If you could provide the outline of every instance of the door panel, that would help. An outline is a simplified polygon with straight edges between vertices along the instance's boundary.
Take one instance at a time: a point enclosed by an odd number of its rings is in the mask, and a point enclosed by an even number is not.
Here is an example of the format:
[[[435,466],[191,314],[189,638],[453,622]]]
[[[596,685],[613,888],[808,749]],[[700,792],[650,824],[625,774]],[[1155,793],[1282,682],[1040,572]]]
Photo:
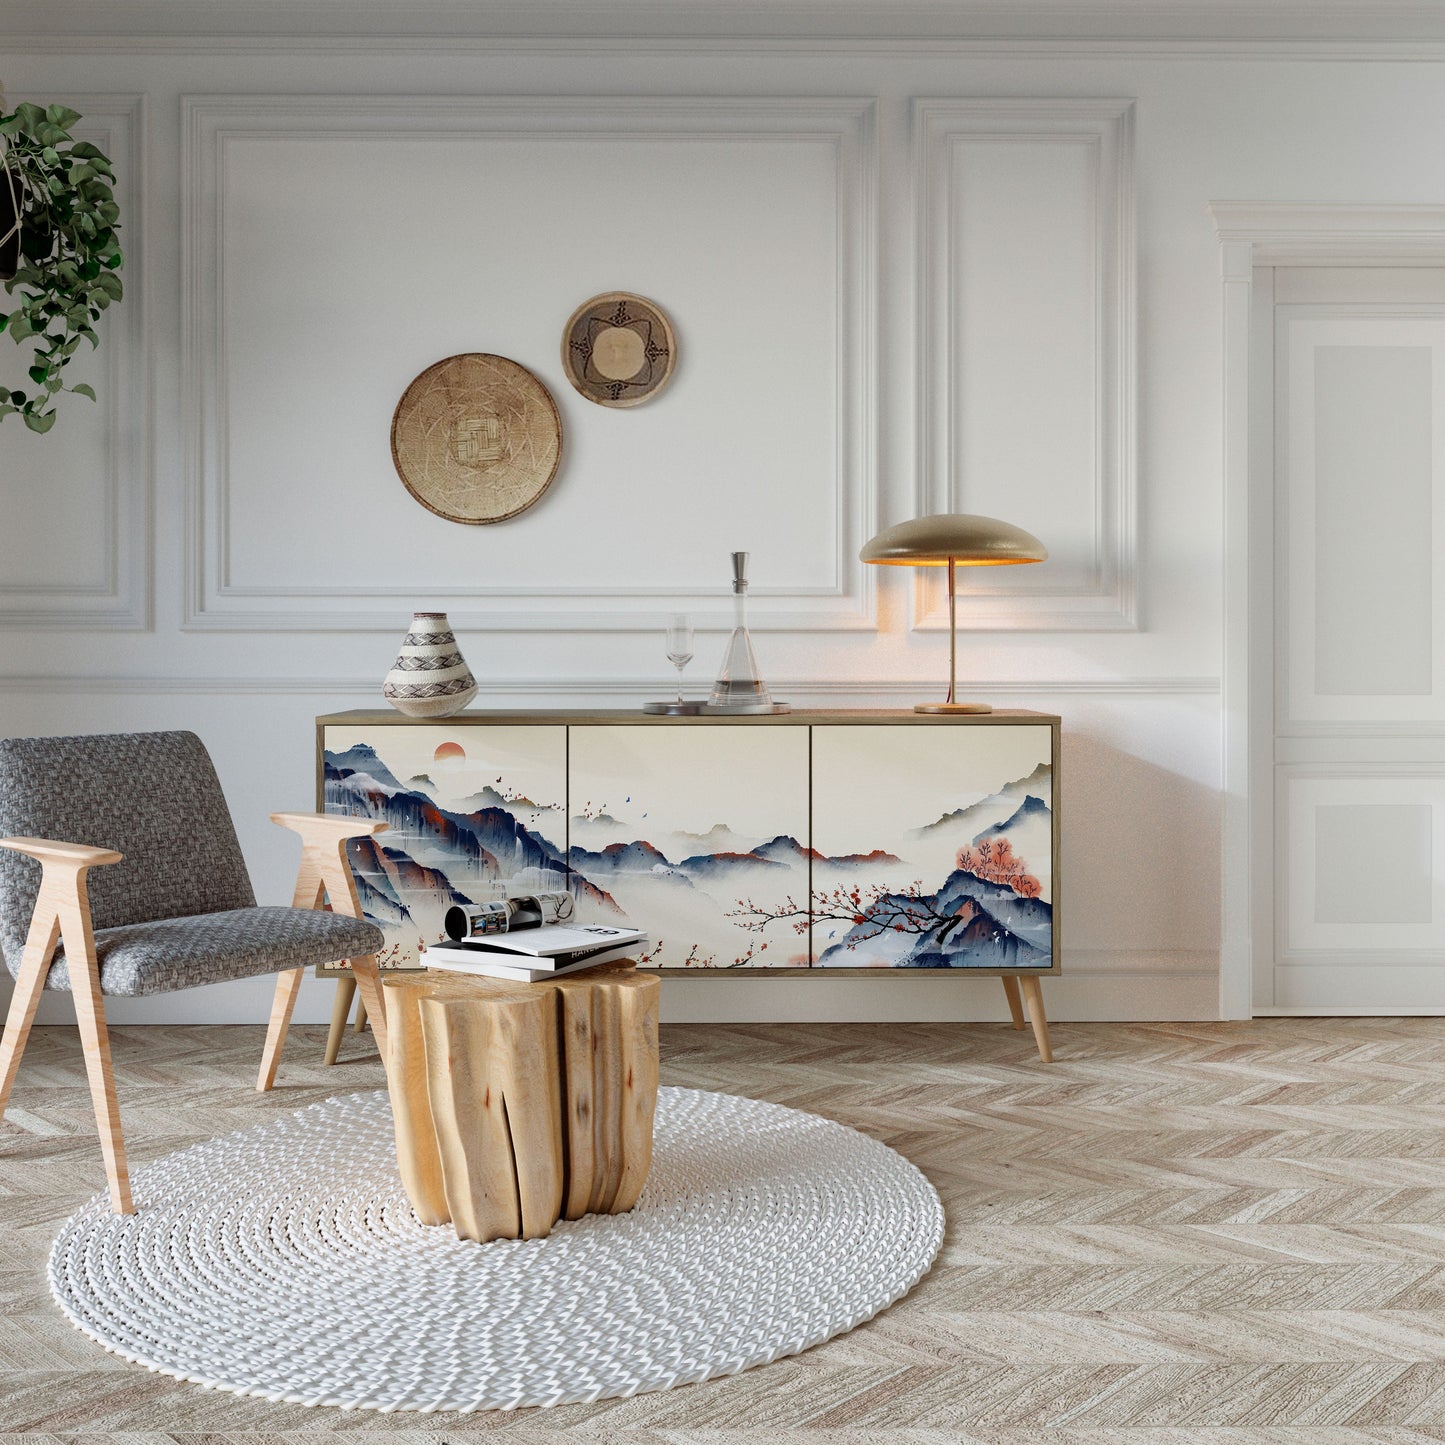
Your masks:
[[[503,898],[522,892],[566,889],[566,729],[561,726],[481,726],[440,722],[434,725],[329,725],[323,740],[323,802],[325,811],[385,821],[389,829],[373,838],[351,840],[349,854],[365,915],[384,931],[383,967],[415,967],[422,947],[441,938],[446,907]]]
[[[1256,1002],[1266,1010],[1382,1013],[1401,1008],[1445,1011],[1445,777],[1436,754],[1445,731],[1445,287],[1445,273],[1432,268],[1275,272],[1274,323],[1275,614],[1274,655],[1273,945],[1257,979]]]
[[[818,725],[813,728],[813,948],[815,967],[1050,968],[1053,961],[1053,788],[1050,726],[1010,725],[905,728],[868,725]]]
[[[807,966],[808,830],[808,728],[719,724],[655,727],[605,724],[570,728],[570,861],[579,917],[616,923],[623,918],[649,934],[650,944],[645,961],[653,967],[686,969]]]
[[[1278,451],[1285,547],[1281,571],[1282,657],[1287,686],[1281,693],[1284,731],[1294,723],[1445,720],[1445,678],[1434,667],[1438,638],[1445,634],[1445,588],[1436,559],[1445,551],[1445,468],[1437,441],[1445,438],[1445,316],[1404,318],[1389,313],[1325,317],[1315,308],[1279,307],[1277,351],[1284,393]]]

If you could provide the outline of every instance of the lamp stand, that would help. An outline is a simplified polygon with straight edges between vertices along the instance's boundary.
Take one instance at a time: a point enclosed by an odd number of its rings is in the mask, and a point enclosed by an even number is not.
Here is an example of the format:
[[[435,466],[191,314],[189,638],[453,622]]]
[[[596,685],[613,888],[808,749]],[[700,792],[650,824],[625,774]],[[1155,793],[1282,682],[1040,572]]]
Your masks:
[[[984,703],[961,703],[956,701],[956,561],[951,555],[947,562],[947,584],[949,608],[950,640],[950,670],[949,687],[946,701],[939,703],[924,703],[915,705],[914,712],[930,714],[981,714],[993,712],[991,705]]]

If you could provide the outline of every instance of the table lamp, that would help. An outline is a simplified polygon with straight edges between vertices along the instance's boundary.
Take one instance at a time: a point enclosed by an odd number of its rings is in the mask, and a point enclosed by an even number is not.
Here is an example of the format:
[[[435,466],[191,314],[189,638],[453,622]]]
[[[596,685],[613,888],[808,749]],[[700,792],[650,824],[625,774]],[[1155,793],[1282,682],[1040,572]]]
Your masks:
[[[1037,538],[1023,529],[990,517],[966,514],[936,514],[903,522],[878,534],[861,549],[860,560],[870,564],[920,566],[948,566],[950,673],[946,702],[916,704],[914,710],[923,713],[991,713],[990,704],[956,702],[956,567],[961,566],[990,566],[1039,562],[1047,559],[1047,550]]]

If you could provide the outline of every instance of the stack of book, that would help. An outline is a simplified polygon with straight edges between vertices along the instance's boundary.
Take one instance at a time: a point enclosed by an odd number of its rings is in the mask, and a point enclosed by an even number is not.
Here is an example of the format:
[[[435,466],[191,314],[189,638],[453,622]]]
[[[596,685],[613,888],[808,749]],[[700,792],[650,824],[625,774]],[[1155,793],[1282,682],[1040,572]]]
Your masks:
[[[518,927],[515,921],[508,931],[440,941],[424,949],[420,961],[425,967],[522,982],[537,982],[634,955],[646,946],[647,938],[640,930],[602,925],[548,924]]]

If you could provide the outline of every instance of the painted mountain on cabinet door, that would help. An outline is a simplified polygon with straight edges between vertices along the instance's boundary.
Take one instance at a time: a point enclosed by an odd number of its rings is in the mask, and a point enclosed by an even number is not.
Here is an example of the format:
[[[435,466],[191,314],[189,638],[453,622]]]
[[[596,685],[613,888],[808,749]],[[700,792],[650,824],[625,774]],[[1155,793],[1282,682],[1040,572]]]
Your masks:
[[[403,786],[369,745],[359,743],[339,753],[325,752],[323,786],[326,811],[385,822],[389,829],[373,839],[353,839],[349,852],[364,914],[387,934],[387,963],[402,966],[414,965],[421,946],[442,936],[446,908],[533,889],[561,890],[568,886],[566,862],[561,849],[540,833],[522,824],[493,790],[467,802],[482,804],[469,811],[443,808],[423,789],[420,777]],[[582,886],[593,906],[616,913],[616,906],[604,892]]]
[[[931,850],[944,843],[952,855],[953,870],[933,892],[922,881],[860,888],[815,874],[812,917],[829,931],[815,961],[822,967],[971,968],[1050,968],[1052,961],[1053,908],[1047,894],[1052,862],[1051,768],[1043,763],[1028,776],[1009,783],[995,793],[913,830],[912,837]]]

